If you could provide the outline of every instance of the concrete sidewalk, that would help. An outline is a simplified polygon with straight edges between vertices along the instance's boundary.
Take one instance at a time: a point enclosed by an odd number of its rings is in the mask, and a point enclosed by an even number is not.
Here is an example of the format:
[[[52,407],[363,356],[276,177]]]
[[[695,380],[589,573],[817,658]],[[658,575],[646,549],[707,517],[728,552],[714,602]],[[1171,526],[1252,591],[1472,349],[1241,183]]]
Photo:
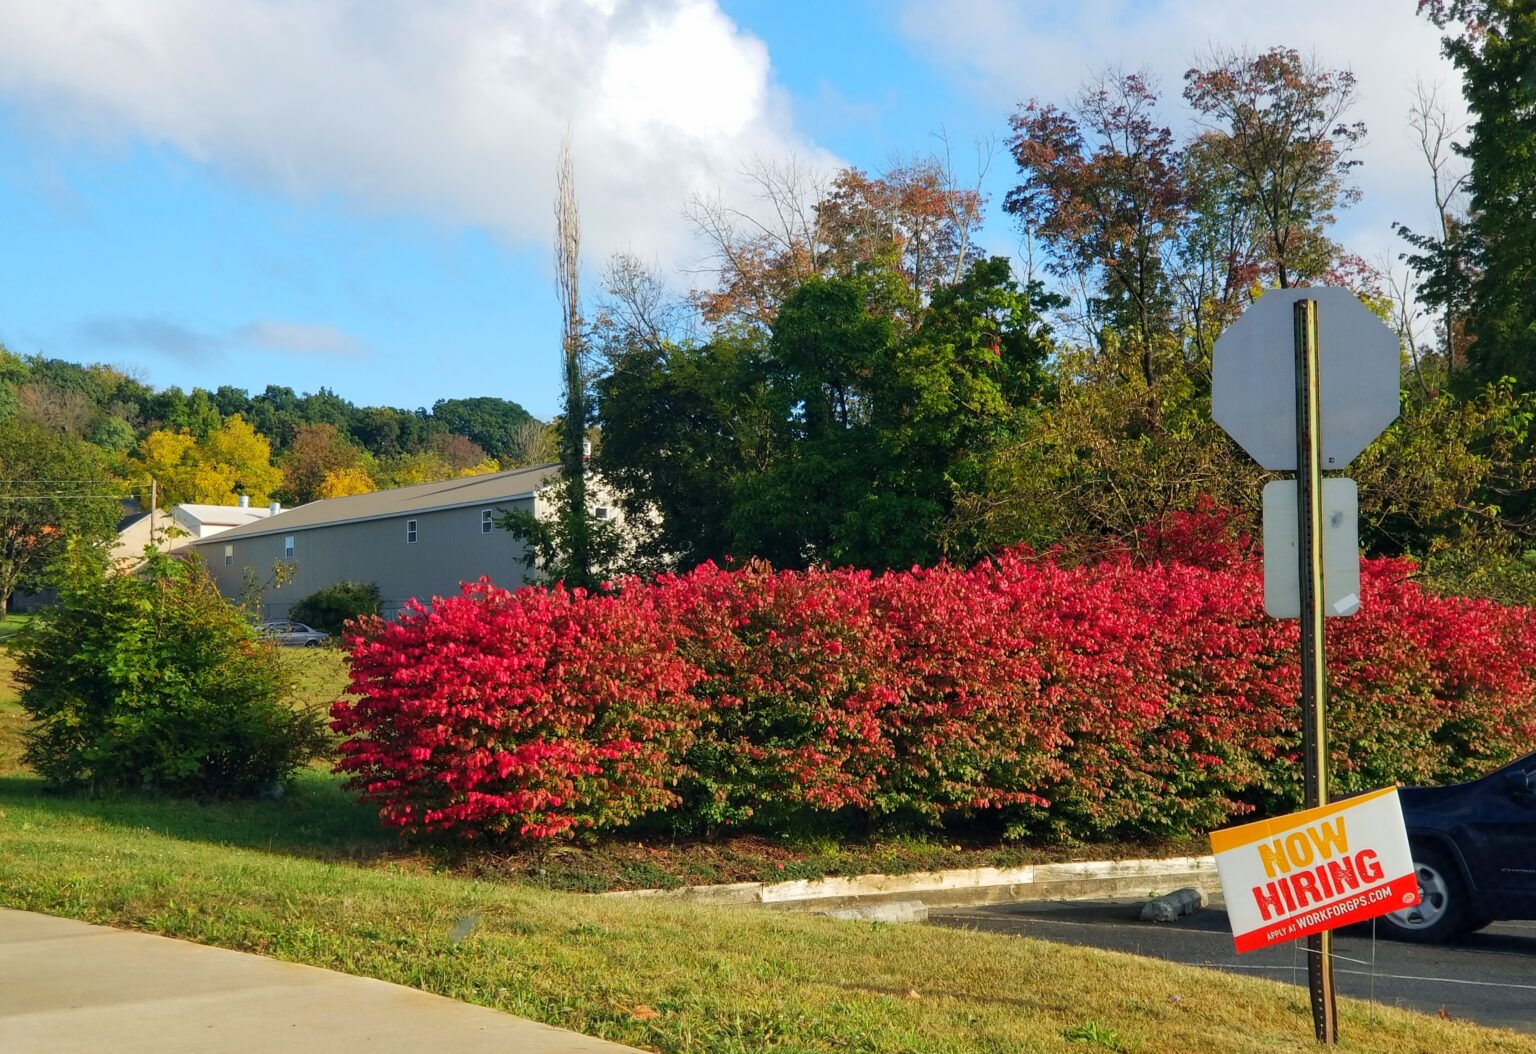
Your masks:
[[[6,1054],[273,1054],[417,1054],[435,1049],[470,1054],[635,1054],[633,1049],[397,985],[166,938],[0,908],[0,1049]]]

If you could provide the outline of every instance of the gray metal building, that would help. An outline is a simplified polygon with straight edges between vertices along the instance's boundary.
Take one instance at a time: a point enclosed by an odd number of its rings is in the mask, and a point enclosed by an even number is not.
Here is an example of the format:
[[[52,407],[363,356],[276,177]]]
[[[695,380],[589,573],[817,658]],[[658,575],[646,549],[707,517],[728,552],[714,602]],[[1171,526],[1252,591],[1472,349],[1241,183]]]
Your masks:
[[[190,544],[188,548],[200,553],[225,596],[240,597],[249,571],[261,582],[269,581],[276,562],[293,565],[293,580],[263,592],[263,614],[269,618],[284,618],[292,604],[320,589],[343,580],[378,584],[387,614],[393,614],[412,596],[428,603],[432,597],[458,594],[460,583],[487,576],[504,588],[514,588],[528,580],[522,545],[492,523],[497,512],[510,509],[546,514],[537,490],[559,470],[557,465],[547,465],[313,502]]]

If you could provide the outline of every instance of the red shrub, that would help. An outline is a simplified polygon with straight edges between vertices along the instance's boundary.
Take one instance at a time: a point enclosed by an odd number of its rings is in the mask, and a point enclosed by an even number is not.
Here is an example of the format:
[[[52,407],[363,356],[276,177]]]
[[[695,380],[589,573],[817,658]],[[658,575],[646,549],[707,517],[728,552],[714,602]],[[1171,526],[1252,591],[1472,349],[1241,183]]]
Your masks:
[[[1362,565],[1362,609],[1349,619],[1329,619],[1327,642],[1330,677],[1330,747],[1336,780],[1341,790],[1364,790],[1397,780],[1413,783],[1453,782],[1470,778],[1536,744],[1536,622],[1528,609],[1505,607],[1486,601],[1425,592],[1411,577],[1415,565],[1402,560],[1376,560]]]
[[[1039,627],[1041,660],[1052,670],[1050,709],[1061,715],[1070,742],[1062,752],[1070,776],[1048,792],[1053,808],[1041,819],[1053,833],[1074,836],[1123,832],[1167,834],[1216,825],[1247,807],[1241,793],[1261,779],[1264,761],[1276,751],[1276,735],[1286,729],[1291,698],[1276,670],[1285,660],[1275,653],[1277,629],[1257,613],[1251,573],[1224,573],[1177,565],[1140,568],[1122,558],[1064,572],[1054,571],[1020,596],[1024,619]]]
[[[664,808],[683,826],[782,825],[798,813],[848,811],[940,823],[976,810],[1005,809],[1008,829],[1063,837],[1193,833],[1255,808],[1274,813],[1299,804],[1296,625],[1263,615],[1261,570],[1228,521],[1209,511],[1171,518],[1148,536],[1163,562],[1136,563],[1123,555],[1069,567],[1020,552],[964,570],[944,566],[876,577],[857,571],[774,572],[760,564],[729,571],[710,565],[600,597],[531,587],[510,595],[483,582],[390,624],[374,619],[352,643],[352,699],[334,707],[335,729],[349,735],[339,767],[390,824],[411,830],[549,837],[580,827],[612,828]],[[1465,778],[1531,746],[1536,730],[1536,621],[1529,610],[1425,593],[1409,577],[1412,564],[1374,560],[1363,565],[1361,614],[1328,622],[1331,748],[1338,790]]]
[[[707,825],[779,818],[793,810],[874,809],[877,790],[894,754],[887,733],[887,713],[897,700],[890,676],[896,652],[891,634],[872,614],[870,574],[854,571],[778,573],[759,563],[729,572],[708,563],[683,576],[664,576],[651,589],[675,634],[679,649],[700,673],[694,692],[701,702],[705,725],[685,759],[687,805]]]
[[[1050,710],[1045,693],[1046,672],[1027,624],[1010,616],[1007,593],[998,586],[1001,577],[988,566],[969,572],[945,566],[885,576],[874,583],[878,622],[890,640],[894,659],[889,673],[894,702],[883,714],[892,762],[882,776],[876,802],[881,813],[907,812],[935,821],[949,811],[1020,805],[1047,806],[1040,789],[1067,774],[1055,755],[1065,741],[1059,716]]]
[[[678,658],[644,589],[613,598],[533,588],[510,594],[484,581],[465,585],[461,596],[437,599],[430,610],[414,604],[396,623],[368,619],[352,642],[350,694],[358,698],[335,704],[333,728],[346,736],[338,769],[351,774],[348,786],[379,805],[384,823],[416,831],[451,829],[467,836],[508,830],[539,838],[580,827],[613,827],[646,812],[675,803],[676,759],[686,747],[698,722],[690,668]]]

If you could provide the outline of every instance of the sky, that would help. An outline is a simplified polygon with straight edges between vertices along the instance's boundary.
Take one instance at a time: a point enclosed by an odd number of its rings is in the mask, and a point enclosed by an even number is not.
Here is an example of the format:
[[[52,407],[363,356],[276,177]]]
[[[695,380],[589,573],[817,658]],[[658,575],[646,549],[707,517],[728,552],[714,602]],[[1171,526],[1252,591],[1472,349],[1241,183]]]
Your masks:
[[[980,179],[991,200],[983,242],[991,253],[1014,254],[1019,237],[999,205],[1018,177],[1004,147],[1009,113],[1031,98],[1065,104],[1089,76],[1108,67],[1150,72],[1164,89],[1164,119],[1179,132],[1192,120],[1180,97],[1183,71],[1214,49],[1288,45],[1359,78],[1356,116],[1370,128],[1356,175],[1364,200],[1342,216],[1335,235],[1370,261],[1395,258],[1394,219],[1425,230],[1435,222],[1427,172],[1407,117],[1418,81],[1435,86],[1456,118],[1465,115],[1456,78],[1413,0],[1076,0],[111,0],[0,0],[0,341],[16,353],[113,364],[157,386],[329,389],[361,405],[427,407],[440,398],[500,395],[547,419],[559,409],[559,308],[553,285],[553,201],[560,140],[572,137],[589,295],[613,251],[633,252],[686,290],[707,258],[683,211],[696,196],[754,207],[746,170],[755,163],[794,161],[820,173],[851,164],[872,172],[914,155],[945,151],[962,181]]]

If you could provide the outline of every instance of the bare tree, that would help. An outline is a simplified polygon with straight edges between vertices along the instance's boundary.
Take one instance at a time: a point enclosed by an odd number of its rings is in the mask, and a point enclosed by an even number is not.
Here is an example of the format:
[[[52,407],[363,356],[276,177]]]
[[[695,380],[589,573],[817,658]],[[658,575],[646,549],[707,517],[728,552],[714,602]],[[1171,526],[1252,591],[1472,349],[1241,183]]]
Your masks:
[[[1423,375],[1420,334],[1422,327],[1418,288],[1410,268],[1399,269],[1392,260],[1383,257],[1379,262],[1378,269],[1386,284],[1392,312],[1390,323],[1398,334],[1400,342],[1409,352],[1414,377],[1423,393],[1427,394],[1429,389]]]
[[[567,576],[575,580],[570,584],[588,586],[591,569],[590,534],[587,521],[586,466],[587,385],[584,370],[584,340],[580,287],[580,219],[575,180],[571,137],[569,131],[561,145],[557,174],[555,259],[557,288],[562,315],[563,394],[560,451],[564,508],[559,511],[564,521]]]
[[[85,435],[98,415],[96,407],[85,393],[75,390],[61,388],[46,382],[30,382],[19,387],[15,393],[19,416],[52,431],[78,437]]]
[[[1455,153],[1456,139],[1465,125],[1453,123],[1446,107],[1439,97],[1439,86],[1419,79],[1416,84],[1416,99],[1409,112],[1409,124],[1419,135],[1422,153],[1429,168],[1437,219],[1440,227],[1440,245],[1450,247],[1458,242],[1459,228],[1464,224],[1463,212],[1457,205],[1469,175],[1468,170],[1454,171],[1451,157]],[[1465,365],[1465,348],[1457,341],[1456,304],[1449,298],[1445,302],[1443,320],[1446,356],[1450,369],[1455,370]]]
[[[819,205],[825,199],[826,187],[807,165],[793,158],[781,164],[755,158],[741,173],[756,190],[754,207],[749,211],[729,206],[721,196],[694,196],[683,212],[710,250],[710,263],[702,270],[715,272],[717,290],[696,292],[695,301],[706,321],[715,322],[734,315],[764,326],[770,325],[783,296],[819,270]]]
[[[962,194],[947,194],[945,202],[950,222],[953,226],[958,240],[951,283],[958,283],[963,275],[964,268],[971,259],[972,243],[981,221],[980,205],[984,201],[983,186],[997,152],[998,144],[993,136],[978,136],[974,143],[976,157],[975,180],[962,189],[956,174],[948,132],[942,129],[937,135],[941,150],[934,154],[933,161],[943,175],[945,186],[951,190],[963,190]]]
[[[659,271],[632,253],[620,251],[611,257],[603,275],[603,295],[598,312],[598,326],[606,332],[606,342],[623,348],[642,347],[657,353],[668,343],[686,335],[690,312],[686,303],[671,290]]]
[[[506,468],[548,464],[559,460],[560,448],[560,432],[551,426],[531,417],[518,425],[514,431],[510,442]]]

